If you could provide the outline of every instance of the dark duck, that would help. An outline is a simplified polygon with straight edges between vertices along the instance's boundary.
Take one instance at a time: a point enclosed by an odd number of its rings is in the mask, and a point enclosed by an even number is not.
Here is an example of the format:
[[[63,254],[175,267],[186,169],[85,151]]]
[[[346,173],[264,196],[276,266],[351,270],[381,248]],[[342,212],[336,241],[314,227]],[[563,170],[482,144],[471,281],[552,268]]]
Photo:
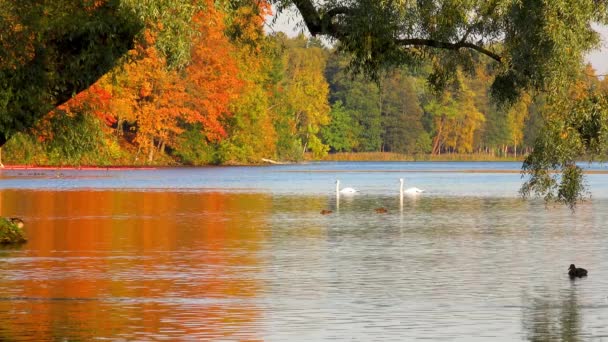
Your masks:
[[[579,278],[588,276],[587,275],[587,270],[583,268],[578,268],[573,264],[571,264],[569,268],[569,272],[568,273],[570,277],[570,278],[574,278],[578,277]]]

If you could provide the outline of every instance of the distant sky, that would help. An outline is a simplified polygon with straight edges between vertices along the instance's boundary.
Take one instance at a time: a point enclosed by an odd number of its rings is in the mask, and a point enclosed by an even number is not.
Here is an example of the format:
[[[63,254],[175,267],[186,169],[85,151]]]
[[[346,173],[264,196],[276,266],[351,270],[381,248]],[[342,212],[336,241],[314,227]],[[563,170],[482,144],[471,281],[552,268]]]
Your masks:
[[[604,75],[608,75],[608,27],[604,26],[600,27],[599,26],[595,28],[597,28],[601,34],[603,40],[601,49],[591,53],[586,59],[591,62],[598,74]]]
[[[598,29],[602,36],[602,44],[601,48],[591,53],[587,56],[587,60],[593,65],[599,75],[608,75],[608,26],[594,26]],[[298,35],[302,30],[302,22],[299,16],[295,13],[286,13],[280,15],[277,19],[275,24],[269,24],[268,31],[281,31],[292,37]],[[307,31],[304,27],[304,32],[307,33]]]

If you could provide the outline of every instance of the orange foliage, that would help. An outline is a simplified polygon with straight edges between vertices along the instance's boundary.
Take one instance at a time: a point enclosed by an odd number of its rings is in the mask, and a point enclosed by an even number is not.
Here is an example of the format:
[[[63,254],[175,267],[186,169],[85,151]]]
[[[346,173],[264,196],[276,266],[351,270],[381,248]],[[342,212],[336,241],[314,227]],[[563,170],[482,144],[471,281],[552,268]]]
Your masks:
[[[85,9],[88,11],[96,10],[97,8],[101,7],[107,3],[107,0],[88,0],[83,3]]]
[[[265,24],[264,18],[272,14],[272,9],[270,3],[264,0],[256,2],[255,6],[240,6],[235,12],[231,23],[233,34],[239,42],[250,46],[254,48],[256,52],[260,52],[260,42],[265,36],[263,28],[264,22]]]
[[[87,114],[92,114],[98,117],[106,124],[106,128],[112,126],[116,121],[110,110],[112,98],[111,94],[107,91],[97,82],[89,88],[79,93],[71,99],[50,112],[41,119],[32,130],[40,142],[52,139],[53,135],[51,131],[51,120],[58,115],[63,115],[74,116],[78,113]]]
[[[126,82],[119,103],[131,105],[137,124],[137,134],[135,141],[149,153],[152,160],[153,150],[166,143],[170,143],[182,130],[179,126],[180,117],[191,115],[193,111],[186,106],[189,98],[183,81],[176,72],[167,69],[166,61],[155,48],[155,34],[148,29],[144,32],[143,41],[138,42],[135,49],[130,53],[132,57],[139,58],[125,66]]]
[[[57,108],[57,109],[62,111],[69,115],[71,115],[77,112],[88,112],[93,114],[104,121],[109,126],[113,125],[116,121],[116,120],[110,111],[110,104],[113,96],[101,86],[100,87],[99,82],[94,84],[86,90],[81,92],[71,99]]]
[[[155,151],[161,151],[166,144],[171,145],[183,131],[185,123],[200,123],[204,135],[209,142],[218,142],[227,137],[227,119],[234,116],[234,112],[238,110],[242,124],[248,127],[244,144],[267,151],[273,150],[276,138],[271,116],[264,108],[268,108],[266,82],[268,63],[260,48],[264,43],[263,18],[272,11],[268,1],[260,1],[257,8],[244,6],[236,10],[231,20],[232,27],[238,27],[237,43],[231,42],[226,34],[225,13],[215,7],[214,0],[202,0],[207,8],[194,14],[191,24],[196,33],[193,37],[190,64],[183,70],[170,70],[164,55],[156,48],[156,36],[165,29],[162,23],[149,23],[131,51],[125,64],[58,108],[69,115],[78,112],[89,112],[100,118],[109,126],[118,125],[120,130],[124,121],[134,124],[134,141],[142,151],[148,153],[148,160],[153,161]],[[107,0],[86,0],[83,5],[92,10],[105,4]],[[46,131],[43,123],[39,131]],[[42,132],[40,137],[49,137]]]
[[[208,9],[196,13],[193,19],[193,23],[200,34],[195,38],[192,51],[192,60],[187,69],[188,80],[190,84],[194,109],[186,118],[189,123],[202,122],[204,133],[209,141],[218,141],[227,136],[222,119],[231,115],[229,104],[237,98],[244,84],[237,76],[239,71],[234,55],[236,50],[225,35],[224,14],[216,9],[212,0],[205,0]]]

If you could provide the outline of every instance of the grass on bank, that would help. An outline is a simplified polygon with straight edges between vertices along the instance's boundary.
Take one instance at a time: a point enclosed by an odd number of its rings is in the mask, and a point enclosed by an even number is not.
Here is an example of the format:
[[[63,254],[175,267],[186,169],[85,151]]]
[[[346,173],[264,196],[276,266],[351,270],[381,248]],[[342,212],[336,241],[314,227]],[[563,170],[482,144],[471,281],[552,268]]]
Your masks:
[[[516,158],[514,155],[504,156],[500,156],[484,153],[458,154],[443,154],[439,155],[423,154],[411,155],[388,152],[358,152],[356,153],[345,152],[341,153],[332,153],[320,159],[313,158],[311,154],[306,154],[305,160],[311,161],[315,160],[326,161],[516,161],[520,162],[523,161],[525,156],[519,155]]]

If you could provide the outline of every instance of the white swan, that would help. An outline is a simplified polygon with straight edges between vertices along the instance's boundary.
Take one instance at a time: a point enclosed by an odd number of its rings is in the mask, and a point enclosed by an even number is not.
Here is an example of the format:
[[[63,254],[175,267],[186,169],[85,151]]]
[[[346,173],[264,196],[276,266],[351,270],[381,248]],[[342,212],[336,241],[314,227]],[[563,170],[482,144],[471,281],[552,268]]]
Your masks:
[[[339,188],[340,184],[340,180],[336,180],[336,193],[347,194],[353,194],[359,191],[355,189],[354,188],[348,187],[341,189]]]
[[[403,189],[404,183],[404,179],[402,178],[400,178],[400,194],[402,195],[405,193],[410,195],[422,193],[426,190],[424,190],[414,187],[409,188],[405,190]]]

